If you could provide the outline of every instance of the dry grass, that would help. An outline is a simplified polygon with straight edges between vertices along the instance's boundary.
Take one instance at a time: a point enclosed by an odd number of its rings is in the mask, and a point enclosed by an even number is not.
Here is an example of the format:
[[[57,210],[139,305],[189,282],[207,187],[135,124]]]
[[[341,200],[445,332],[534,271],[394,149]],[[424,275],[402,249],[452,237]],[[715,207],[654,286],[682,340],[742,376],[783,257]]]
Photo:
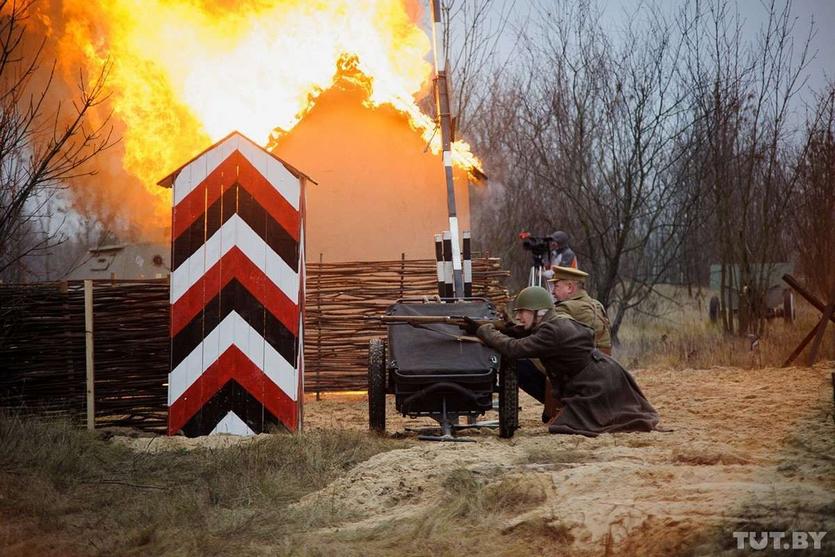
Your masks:
[[[380,452],[403,446],[398,442],[348,431],[315,431],[302,435],[278,434],[266,439],[218,450],[201,449],[189,451],[137,452],[109,443],[66,422],[31,421],[6,416],[0,417],[0,511],[7,526],[0,529],[0,554],[100,554],[139,555],[176,553],[182,555],[275,554],[274,548],[291,533],[302,532],[348,518],[352,511],[335,500],[299,511],[288,506],[305,494],[319,489],[358,463]],[[9,527],[12,517],[19,527]]]
[[[832,401],[828,370],[818,369],[766,370],[756,373],[728,369],[675,372],[647,370],[641,381],[674,431],[661,434],[617,434],[594,439],[550,437],[540,429],[539,408],[524,408],[524,422],[532,426],[510,442],[484,438],[473,444],[422,444],[387,440],[361,433],[312,431],[304,435],[277,435],[224,449],[133,452],[66,424],[0,419],[0,555],[472,555],[713,555],[729,549],[730,532],[743,526],[832,531],[833,454]],[[345,401],[341,420],[365,420],[363,400],[354,414]],[[180,445],[159,438],[150,446]],[[379,454],[366,461],[371,455],[406,445],[406,450]],[[336,488],[318,489],[337,477]]]
[[[502,478],[498,481],[487,482],[468,469],[452,470],[442,484],[448,494],[440,508],[447,513],[433,513],[435,520],[441,520],[457,518],[488,517],[492,515],[503,515],[510,516],[517,515],[542,503],[546,499],[540,484],[530,477],[512,476]]]
[[[767,320],[765,333],[753,344],[754,339],[726,336],[721,329],[721,325],[710,323],[706,307],[713,292],[704,289],[702,297],[688,296],[687,289],[661,285],[659,295],[649,300],[642,309],[644,313],[634,312],[628,314],[619,333],[621,344],[615,351],[615,357],[628,368],[661,368],[676,369],[727,366],[750,368],[780,366],[820,318],[820,312],[796,296],[798,320],[790,325],[781,318]],[[835,360],[835,328],[831,324],[821,346],[819,360]],[[795,363],[804,365],[808,347]]]

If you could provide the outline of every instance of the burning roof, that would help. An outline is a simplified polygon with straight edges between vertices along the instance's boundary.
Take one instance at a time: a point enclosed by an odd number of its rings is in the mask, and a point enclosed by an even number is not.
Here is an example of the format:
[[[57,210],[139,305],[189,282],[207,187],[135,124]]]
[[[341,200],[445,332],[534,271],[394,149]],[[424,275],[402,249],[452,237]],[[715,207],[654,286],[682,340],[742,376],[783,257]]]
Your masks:
[[[161,173],[176,167],[235,129],[263,144],[275,141],[294,128],[346,69],[364,77],[368,92],[365,104],[372,109],[388,106],[402,113],[432,152],[440,152],[440,142],[433,118],[421,111],[415,99],[425,95],[431,83],[431,66],[426,60],[432,44],[420,24],[424,12],[416,0],[146,0],[139,4],[133,0],[56,0],[33,5],[32,25],[40,25],[57,46],[56,55],[68,83],[76,83],[80,66],[88,76],[107,69],[112,93],[105,110],[112,109],[123,140],[119,150],[121,166],[156,197],[158,208],[149,219],[161,227],[167,226],[170,205],[167,192],[155,187]],[[465,143],[458,141],[453,148],[456,165],[467,170],[481,165]]]

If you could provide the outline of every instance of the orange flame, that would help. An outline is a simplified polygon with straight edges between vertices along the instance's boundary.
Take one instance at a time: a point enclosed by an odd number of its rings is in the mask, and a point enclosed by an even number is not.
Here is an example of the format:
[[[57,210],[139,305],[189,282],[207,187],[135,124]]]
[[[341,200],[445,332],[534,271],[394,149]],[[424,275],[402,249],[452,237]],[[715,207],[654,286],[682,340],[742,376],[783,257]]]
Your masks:
[[[441,148],[434,120],[420,110],[414,99],[428,84],[433,69],[426,59],[432,46],[429,38],[416,22],[420,11],[416,4],[397,0],[97,0],[75,0],[63,2],[64,31],[59,40],[59,53],[68,70],[81,52],[81,62],[92,72],[111,64],[109,83],[114,114],[123,123],[124,167],[160,199],[160,222],[167,222],[168,195],[154,186],[156,181],[211,143],[235,129],[264,144],[291,129],[315,102],[315,97],[333,83],[340,60],[350,59],[371,84],[367,103],[373,106],[389,104],[404,113],[436,154]],[[464,169],[481,166],[465,142],[455,142],[453,160]]]

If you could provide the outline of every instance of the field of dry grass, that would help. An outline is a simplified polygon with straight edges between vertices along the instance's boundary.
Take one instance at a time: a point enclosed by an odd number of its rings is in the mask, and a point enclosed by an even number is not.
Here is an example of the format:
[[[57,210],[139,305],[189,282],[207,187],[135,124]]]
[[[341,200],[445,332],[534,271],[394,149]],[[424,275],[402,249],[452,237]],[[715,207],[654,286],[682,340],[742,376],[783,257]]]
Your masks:
[[[194,555],[281,554],[281,542],[294,532],[317,528],[351,516],[351,509],[334,501],[292,510],[289,505],[304,495],[322,487],[376,453],[403,447],[401,442],[349,431],[316,431],[303,435],[274,434],[243,441],[228,437],[189,449],[185,444],[158,452],[151,438],[108,440],[108,434],[91,434],[65,422],[42,422],[3,416],[0,425],[0,555]]]
[[[663,285],[659,289],[660,294],[651,298],[640,310],[628,313],[620,332],[621,345],[616,349],[615,356],[629,369],[653,367],[670,369],[703,368],[714,366],[727,366],[754,368],[780,366],[820,318],[820,312],[796,296],[797,320],[793,323],[786,323],[781,317],[767,320],[765,333],[758,339],[733,337],[724,335],[719,324],[710,323],[707,306],[713,291],[705,290],[688,295],[687,289]],[[820,351],[819,361],[835,360],[835,329],[830,325]],[[808,347],[794,364],[805,363]]]

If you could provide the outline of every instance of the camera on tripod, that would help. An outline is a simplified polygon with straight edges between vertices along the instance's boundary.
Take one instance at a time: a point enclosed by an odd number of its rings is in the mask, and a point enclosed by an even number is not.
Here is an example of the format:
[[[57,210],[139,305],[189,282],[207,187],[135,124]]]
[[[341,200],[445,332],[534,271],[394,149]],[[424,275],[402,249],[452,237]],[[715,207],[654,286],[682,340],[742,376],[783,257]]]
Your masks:
[[[522,241],[522,245],[525,250],[531,252],[533,263],[529,276],[529,286],[541,286],[544,284],[543,277],[544,257],[550,252],[550,243],[553,237],[549,236],[538,237],[532,235],[528,232],[524,231],[519,234],[519,237]]]
[[[522,240],[524,249],[531,252],[534,259],[535,265],[541,266],[543,256],[548,253],[550,248],[551,236],[537,237],[530,234],[529,232],[524,231],[519,234],[519,238]]]

